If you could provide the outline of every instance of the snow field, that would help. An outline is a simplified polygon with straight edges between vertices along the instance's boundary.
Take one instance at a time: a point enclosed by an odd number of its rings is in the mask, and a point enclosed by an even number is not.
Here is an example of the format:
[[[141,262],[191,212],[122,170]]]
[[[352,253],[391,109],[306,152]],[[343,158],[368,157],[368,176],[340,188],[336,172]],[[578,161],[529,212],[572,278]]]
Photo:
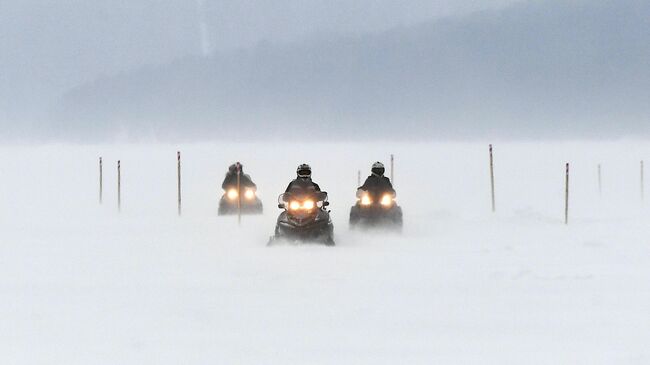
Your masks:
[[[530,363],[641,364],[650,361],[647,345],[650,331],[650,254],[647,206],[640,201],[639,161],[650,154],[650,144],[622,142],[495,143],[497,214],[490,213],[487,143],[397,143],[296,145],[288,144],[93,145],[3,146],[0,153],[0,358],[10,364],[116,364],[295,363],[328,364]],[[312,164],[315,179],[329,194],[338,247],[264,247],[277,217],[276,200],[302,161]],[[354,199],[357,169],[366,174],[375,159],[388,163],[390,152],[396,155],[395,184],[406,216],[403,236],[348,231],[347,216]],[[228,165],[238,159],[257,184],[265,206],[264,216],[244,217],[240,228],[233,217],[216,217],[221,181]],[[183,218],[176,217],[176,149],[183,151]],[[563,226],[564,162],[571,162],[571,205],[569,226]],[[123,212],[117,215],[115,199],[115,160],[123,160]],[[97,157],[104,156],[104,205],[97,205]],[[596,165],[603,167],[603,197],[598,195]]]

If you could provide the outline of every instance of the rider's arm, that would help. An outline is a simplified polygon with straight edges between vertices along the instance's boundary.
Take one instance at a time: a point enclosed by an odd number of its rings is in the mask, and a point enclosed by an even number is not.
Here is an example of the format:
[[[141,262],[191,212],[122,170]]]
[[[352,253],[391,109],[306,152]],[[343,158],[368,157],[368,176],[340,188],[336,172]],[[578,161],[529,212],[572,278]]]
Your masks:
[[[227,173],[223,181],[222,185],[222,189],[225,190],[231,185],[230,179],[231,181],[231,175]]]
[[[370,188],[371,177],[368,177],[364,182],[364,184],[360,187],[358,189],[366,191],[367,190]]]
[[[386,187],[387,189],[393,193],[395,193],[395,191],[391,182],[389,178],[385,177],[384,176]]]
[[[241,183],[243,186],[251,188],[256,189],[256,184],[252,182],[252,180],[249,175],[245,174],[244,173],[241,177],[242,179]]]

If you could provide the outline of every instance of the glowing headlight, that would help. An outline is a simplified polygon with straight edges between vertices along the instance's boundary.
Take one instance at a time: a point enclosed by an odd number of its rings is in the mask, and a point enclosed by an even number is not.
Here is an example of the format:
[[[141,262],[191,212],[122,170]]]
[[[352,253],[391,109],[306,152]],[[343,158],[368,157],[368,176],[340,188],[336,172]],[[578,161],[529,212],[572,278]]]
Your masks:
[[[308,200],[303,203],[303,208],[307,210],[309,210],[313,209],[315,205],[314,201]]]
[[[238,197],[238,193],[236,189],[230,189],[227,191],[227,195],[228,199],[233,200],[237,199]]]
[[[247,200],[251,200],[255,198],[255,192],[251,189],[247,189],[245,192],[245,197]]]
[[[292,210],[296,210],[300,209],[301,206],[299,202],[297,201],[291,201],[289,205],[289,209]]]
[[[384,194],[386,195],[383,195],[380,202],[382,206],[391,206],[393,203],[393,197],[388,194]]]
[[[372,202],[368,194],[364,194],[361,198],[361,205],[370,205]]]

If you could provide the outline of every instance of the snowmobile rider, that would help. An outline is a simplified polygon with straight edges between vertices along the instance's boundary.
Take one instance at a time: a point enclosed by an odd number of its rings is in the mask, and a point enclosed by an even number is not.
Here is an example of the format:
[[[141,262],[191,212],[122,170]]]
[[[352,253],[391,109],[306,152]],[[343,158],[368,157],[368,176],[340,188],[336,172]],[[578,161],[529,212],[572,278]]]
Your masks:
[[[321,192],[319,185],[313,182],[311,178],[311,167],[307,164],[300,164],[297,169],[297,178],[292,181],[288,186],[285,192],[296,192],[296,190],[306,192]]]
[[[389,178],[384,176],[385,170],[384,165],[380,162],[375,162],[372,166],[371,171],[371,175],[367,178],[362,186],[358,188],[359,190],[368,191],[372,193],[382,193],[389,192],[394,194],[395,192]]]
[[[243,166],[239,161],[234,164],[230,165],[227,173],[222,184],[222,187],[225,191],[229,188],[237,186],[237,174],[239,171],[240,177],[240,187],[256,188],[256,185],[252,181],[249,175],[243,173]]]

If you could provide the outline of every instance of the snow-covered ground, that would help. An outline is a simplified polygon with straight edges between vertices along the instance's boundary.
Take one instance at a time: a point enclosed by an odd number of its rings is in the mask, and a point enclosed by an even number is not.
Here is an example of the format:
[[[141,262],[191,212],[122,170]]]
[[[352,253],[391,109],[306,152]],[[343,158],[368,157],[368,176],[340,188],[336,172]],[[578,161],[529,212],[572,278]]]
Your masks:
[[[552,364],[646,364],[650,362],[650,185],[646,205],[640,201],[639,160],[650,157],[650,144],[635,142],[504,143],[495,145],[497,196],[497,214],[490,213],[487,143],[393,144],[389,143],[293,145],[288,141],[283,144],[40,146],[0,146],[0,359],[3,364],[425,364],[437,363]],[[302,161],[313,165],[315,180],[329,193],[338,247],[265,247],[277,216],[276,199]],[[395,184],[406,216],[402,236],[349,232],[347,224],[348,209],[353,202],[358,168],[366,172],[374,160],[388,161],[390,152],[396,155]],[[245,217],[240,228],[234,218],[217,217],[218,186],[229,163],[239,160],[257,183],[266,208],[264,216]],[[184,216],[176,217],[175,150],[183,151]],[[564,162],[571,162],[571,225],[563,225]],[[123,211],[117,215],[115,160],[122,159]],[[98,156],[105,158],[104,205],[98,205]],[[597,164],[602,163],[603,197],[598,196]]]

